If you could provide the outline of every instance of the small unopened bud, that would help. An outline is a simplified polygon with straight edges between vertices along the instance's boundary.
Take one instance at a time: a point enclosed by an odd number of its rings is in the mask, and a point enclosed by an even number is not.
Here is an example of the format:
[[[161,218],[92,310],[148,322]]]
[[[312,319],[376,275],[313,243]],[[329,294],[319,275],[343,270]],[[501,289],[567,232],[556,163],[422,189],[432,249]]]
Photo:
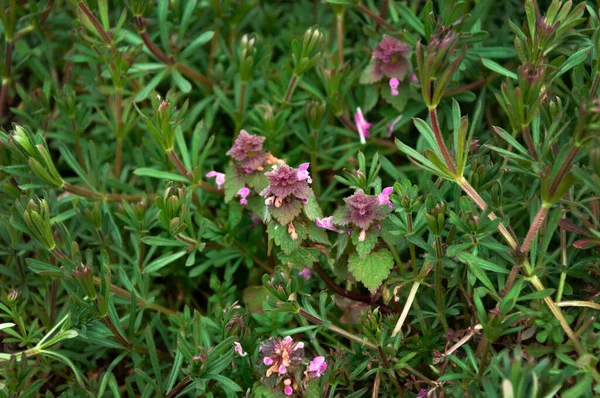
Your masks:
[[[73,278],[77,280],[84,289],[87,295],[91,300],[96,300],[97,294],[94,283],[91,268],[82,264],[75,269],[72,273]]]
[[[7,302],[11,307],[15,305],[17,301],[19,294],[17,290],[13,290],[7,294]]]

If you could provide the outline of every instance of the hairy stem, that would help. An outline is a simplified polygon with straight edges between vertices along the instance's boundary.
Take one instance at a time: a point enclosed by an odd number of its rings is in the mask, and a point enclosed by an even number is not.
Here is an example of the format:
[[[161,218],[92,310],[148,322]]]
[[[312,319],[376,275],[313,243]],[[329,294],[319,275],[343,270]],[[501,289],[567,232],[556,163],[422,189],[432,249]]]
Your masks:
[[[445,318],[444,310],[445,306],[444,293],[442,283],[443,260],[444,256],[441,237],[437,236],[435,238],[436,255],[435,274],[435,291],[436,301],[438,316],[443,327],[445,332],[448,332],[449,327]]]
[[[338,295],[348,298],[352,300],[364,303],[371,305],[375,305],[379,307],[387,312],[393,312],[393,310],[382,302],[380,301],[374,301],[372,297],[367,295],[363,295],[359,293],[349,291],[337,285],[333,279],[329,277],[325,271],[320,265],[320,263],[313,263],[313,268],[330,289],[334,291]]]
[[[379,15],[369,9],[368,7],[361,3],[359,3],[357,8],[376,23],[377,25],[381,25],[387,29],[396,36],[404,38],[404,34],[395,29],[395,28]]]
[[[532,139],[530,131],[529,126],[524,126],[522,131],[524,140],[525,140],[528,150],[528,151],[535,161],[538,161],[539,158]]]
[[[166,398],[174,398],[178,396],[190,383],[191,385],[192,379],[188,376],[187,376],[183,379],[171,389],[166,396]]]
[[[543,205],[542,205],[535,217],[529,229],[520,251],[524,254],[528,253],[530,247],[537,234],[543,223],[549,211],[549,208]]]
[[[567,253],[566,254],[567,247],[567,243],[566,230],[561,227],[560,236],[561,258],[561,270],[559,282],[555,299],[556,302],[560,302],[562,298],[564,287],[566,281]],[[562,219],[567,218],[563,212]]]
[[[436,110],[437,109],[433,108],[429,110],[429,114],[435,139],[439,149],[449,170],[452,174],[456,174],[456,167],[444,140],[440,128]]]
[[[284,99],[284,103],[289,103],[298,81],[298,76],[294,75],[293,75],[289,82],[288,87],[286,91]]]
[[[343,53],[344,49],[343,43],[344,33],[344,13],[343,8],[340,13],[336,14],[337,39],[338,55],[338,60],[341,66],[344,62],[344,57]]]
[[[580,147],[578,146],[573,146],[562,164],[550,188],[549,193],[550,196],[553,196],[562,180],[567,173],[571,166],[574,158],[579,153]]]
[[[586,353],[583,347],[566,320],[560,309],[550,297],[544,297],[544,302],[559,322],[561,326],[571,341],[575,349],[580,356]],[[487,205],[475,190],[464,177],[460,177],[455,181],[472,200],[484,211],[487,209]],[[545,287],[537,275],[533,274],[533,269],[528,260],[524,258],[521,261],[520,265],[528,279],[538,291],[544,291]],[[497,228],[512,249],[516,251],[520,248],[517,242],[503,225],[500,223]],[[493,212],[488,212],[488,219],[493,220],[497,218]]]
[[[482,377],[484,373],[486,368],[487,358],[488,357],[491,346],[491,341],[485,337],[482,337],[485,339],[485,343],[480,361],[479,370],[479,377]]]

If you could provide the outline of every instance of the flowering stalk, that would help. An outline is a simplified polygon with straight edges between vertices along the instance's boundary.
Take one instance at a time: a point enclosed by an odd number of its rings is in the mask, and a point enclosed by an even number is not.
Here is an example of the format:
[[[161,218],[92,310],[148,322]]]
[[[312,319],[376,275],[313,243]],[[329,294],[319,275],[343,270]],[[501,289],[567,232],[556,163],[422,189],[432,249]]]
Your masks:
[[[530,227],[522,245],[520,249],[521,253],[526,254],[528,253],[530,246],[542,225],[549,211],[549,206],[544,203],[536,215]]]
[[[449,328],[447,322],[445,318],[444,310],[445,304],[443,288],[442,284],[442,280],[443,260],[444,256],[441,237],[436,235],[435,240],[436,257],[435,272],[435,291],[438,316],[440,320],[445,331],[447,332]]]
[[[579,355],[584,355],[585,351],[575,334],[566,320],[560,309],[550,297],[546,296],[543,300],[552,313],[558,320],[561,326],[571,341],[575,349]],[[463,190],[478,206],[483,211],[487,211],[487,205],[471,185],[461,176],[455,181]],[[545,287],[537,275],[535,275],[529,261],[525,258],[523,258],[520,265],[526,275],[537,291],[544,291]],[[502,223],[499,223],[497,228],[512,249],[516,251],[520,248],[517,242]],[[493,221],[498,217],[491,210],[488,214],[488,218]]]
[[[340,7],[341,10],[336,13],[336,20],[337,36],[338,58],[339,65],[343,65],[344,61],[344,57],[343,53],[344,49],[343,43],[344,35],[344,6]]]

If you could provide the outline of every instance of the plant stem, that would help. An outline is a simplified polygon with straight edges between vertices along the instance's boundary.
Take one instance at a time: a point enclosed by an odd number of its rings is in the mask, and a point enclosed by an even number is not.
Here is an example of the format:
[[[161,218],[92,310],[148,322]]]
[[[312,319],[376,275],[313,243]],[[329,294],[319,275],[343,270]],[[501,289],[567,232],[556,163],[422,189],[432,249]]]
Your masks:
[[[172,149],[166,153],[168,158],[170,159],[173,164],[182,175],[192,182],[192,174],[185,166],[174,151]],[[218,194],[223,195],[223,192],[216,187],[208,184],[202,181],[198,181],[197,187],[205,191]]]
[[[445,304],[442,282],[443,260],[444,256],[441,237],[437,236],[435,238],[436,253],[435,276],[435,291],[438,316],[443,327],[445,332],[447,332],[449,328],[446,320],[444,312]]]
[[[319,198],[320,180],[320,176],[318,168],[318,155],[317,153],[319,149],[318,144],[318,131],[313,132],[314,143],[314,147],[311,151],[311,170],[312,176],[314,183],[312,184],[316,200]]]
[[[561,267],[562,267],[560,275],[559,283],[555,299],[556,303],[561,301],[567,274],[566,270],[567,264],[567,255],[566,251],[567,247],[566,230],[561,228],[560,234],[561,258]],[[562,219],[566,219],[565,213],[562,214]]]
[[[407,299],[405,303],[404,307],[400,316],[393,331],[391,336],[394,337],[401,331],[401,329],[416,296],[416,294],[421,283],[417,281],[413,283]]]
[[[80,166],[81,166],[85,173],[89,173],[88,172],[80,142],[80,136],[75,119],[74,117],[71,117],[70,120],[74,136],[76,153]]]
[[[65,182],[63,187],[62,187],[64,191],[71,193],[75,195],[98,200],[105,200],[111,202],[120,202],[124,201],[129,202],[136,202],[140,201],[145,197],[151,200],[157,195],[153,194],[116,194],[102,193],[94,192],[86,188],[78,187]]]
[[[343,65],[344,61],[344,57],[343,53],[344,49],[343,43],[344,33],[344,8],[342,8],[340,12],[336,15],[337,37],[338,57],[339,65]]]
[[[392,33],[397,36],[403,39],[406,38],[404,34],[398,31],[390,24],[384,19],[369,9],[368,7],[361,3],[356,7],[367,16],[376,22],[377,25],[381,25],[387,29]]]
[[[375,378],[372,390],[372,394],[371,397],[374,398],[378,398],[379,396],[379,392],[381,381],[381,374],[378,372],[377,371]]]
[[[429,110],[429,114],[432,125],[432,129],[435,137],[436,142],[444,159],[449,171],[453,174],[456,174],[456,168],[453,161],[449,151],[443,138],[439,124],[436,110],[437,109],[433,108]]]
[[[192,380],[189,376],[187,376],[172,388],[166,396],[166,398],[173,398],[177,397],[180,393],[182,391],[190,384],[191,384]]]
[[[215,59],[218,47],[218,43],[220,31],[221,30],[217,27],[214,31],[213,37],[212,38],[210,51],[209,55],[208,76],[210,77],[213,75]]]
[[[241,82],[240,86],[240,90],[238,106],[238,111],[240,114],[240,123],[243,123],[244,115],[245,96],[246,94],[247,82]]]
[[[313,268],[330,289],[332,289],[335,293],[339,295],[350,299],[356,301],[364,303],[371,305],[375,305],[379,307],[383,310],[393,313],[394,311],[389,307],[380,301],[374,301],[371,296],[359,294],[359,293],[349,291],[337,285],[334,280],[329,277],[325,271],[318,262],[313,263]]]
[[[571,341],[575,349],[580,356],[586,353],[583,347],[566,320],[560,309],[550,297],[544,297],[544,302],[559,322],[561,326]],[[455,181],[472,200],[479,206],[481,210],[486,211],[487,205],[471,185],[461,176]],[[538,276],[534,274],[531,266],[526,258],[521,260],[520,265],[526,276],[533,285],[536,290],[541,291],[546,290]],[[518,251],[518,244],[505,227],[500,223],[497,228],[512,249]],[[491,211],[487,214],[489,219],[494,220],[498,217]]]
[[[288,104],[295,89],[298,81],[298,76],[294,75],[293,75],[289,82],[288,87],[286,91],[284,99],[284,103]]]
[[[409,249],[412,267],[414,276],[417,277],[418,273],[416,258],[416,254],[415,245],[411,242],[409,242]],[[407,213],[407,231],[410,235],[413,231],[413,220],[412,213]]]
[[[398,392],[399,392],[403,391],[396,377],[396,375],[387,358],[381,346],[377,346],[377,350],[384,366],[388,371],[396,388],[397,388]]]
[[[0,119],[3,118],[5,105],[7,101],[8,97],[8,92],[10,84],[11,78],[11,68],[12,60],[13,40],[7,40],[5,46],[5,75],[2,79],[2,86],[0,90]]]
[[[369,348],[377,350],[378,348],[375,344],[371,343],[364,338],[364,339],[358,336],[336,326],[332,324],[328,324],[326,327],[327,329],[348,339],[355,342],[365,346]],[[298,309],[298,314],[308,320],[315,324],[319,325],[323,325],[323,321],[302,309]]]
[[[198,247],[199,242],[195,240],[182,234],[178,234],[176,237],[176,239],[189,245],[193,247]]]
[[[525,239],[522,246],[520,250],[522,254],[528,253],[530,246],[542,225],[549,211],[549,208],[543,204],[539,210],[534,219],[529,229]]]
[[[487,357],[488,357],[491,345],[491,341],[484,336],[483,338],[486,340],[485,343],[482,355],[480,360],[479,371],[479,377],[482,377],[484,373],[486,367]]]
[[[116,339],[123,347],[128,348],[130,347],[130,343],[122,336],[116,328],[109,316],[107,315],[103,317],[103,321],[104,321],[108,328]]]
[[[526,143],[529,152],[532,157],[533,157],[536,162],[539,158],[532,139],[530,132],[529,126],[523,126],[523,137]]]
[[[580,150],[580,146],[573,146],[565,159],[556,175],[556,176],[550,188],[549,192],[549,196],[552,197],[556,191],[559,185],[567,172],[571,166],[573,160]]]

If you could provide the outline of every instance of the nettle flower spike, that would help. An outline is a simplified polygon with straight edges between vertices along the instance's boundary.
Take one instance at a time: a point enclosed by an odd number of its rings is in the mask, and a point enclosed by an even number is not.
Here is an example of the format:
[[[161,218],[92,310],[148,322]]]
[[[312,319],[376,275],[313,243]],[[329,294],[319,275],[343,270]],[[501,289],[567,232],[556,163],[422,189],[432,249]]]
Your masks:
[[[384,77],[395,78],[399,81],[403,81],[410,69],[410,63],[408,59],[410,52],[410,46],[388,35],[384,35],[382,39],[373,52],[374,65],[372,73],[372,77],[374,81],[378,81]]]
[[[236,160],[241,167],[248,173],[250,173],[256,170],[263,170],[263,165],[267,159],[267,155],[263,148],[265,137],[248,134],[246,130],[241,130],[239,135],[230,150],[226,154]]]
[[[360,107],[358,107],[356,112],[354,116],[355,123],[360,139],[361,144],[366,144],[366,137],[370,137],[369,128],[373,125],[367,121],[364,116]]]
[[[225,183],[226,179],[225,178],[225,174],[213,170],[206,174],[207,179],[208,178],[215,178],[215,181],[217,185],[217,188],[220,190]]]
[[[344,199],[346,206],[346,210],[343,219],[344,224],[352,224],[361,229],[358,240],[361,242],[365,241],[367,232],[372,225],[377,221],[385,219],[389,213],[389,207],[384,205],[388,203],[380,203],[380,196],[366,195],[363,190],[359,189],[354,195]],[[385,197],[389,202],[389,195],[383,194],[381,201],[385,202]]]
[[[294,368],[300,365],[304,358],[304,343],[300,342],[294,342],[290,335],[283,338],[272,338],[262,343],[260,349],[262,356],[262,362],[269,367],[266,372],[266,377],[270,377],[272,374],[283,375],[289,372],[293,373]]]
[[[310,163],[304,163],[297,169],[291,167],[285,164],[275,168],[270,172],[264,174],[268,178],[270,185],[260,195],[266,197],[265,204],[269,206],[274,204],[278,209],[282,204],[284,199],[290,197],[294,197],[305,203],[312,194],[311,189],[308,184],[312,182],[307,170]]]

